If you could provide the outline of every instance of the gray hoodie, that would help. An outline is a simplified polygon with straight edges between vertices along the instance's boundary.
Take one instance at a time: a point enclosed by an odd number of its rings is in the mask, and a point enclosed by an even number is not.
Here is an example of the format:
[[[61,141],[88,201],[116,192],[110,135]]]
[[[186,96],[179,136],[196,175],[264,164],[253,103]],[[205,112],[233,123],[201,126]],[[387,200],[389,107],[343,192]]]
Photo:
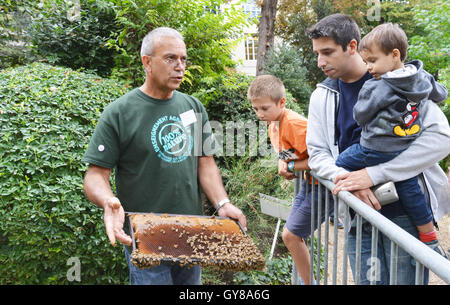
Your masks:
[[[389,152],[405,150],[421,133],[423,128],[422,117],[423,103],[432,102],[440,103],[447,98],[447,91],[445,87],[435,81],[434,77],[423,69],[423,63],[417,59],[405,65],[411,65],[415,68],[412,73],[400,77],[387,74],[383,75],[380,80],[373,79],[366,81],[359,94],[358,101],[354,108],[354,119],[362,128],[360,144],[367,148],[383,152]]]

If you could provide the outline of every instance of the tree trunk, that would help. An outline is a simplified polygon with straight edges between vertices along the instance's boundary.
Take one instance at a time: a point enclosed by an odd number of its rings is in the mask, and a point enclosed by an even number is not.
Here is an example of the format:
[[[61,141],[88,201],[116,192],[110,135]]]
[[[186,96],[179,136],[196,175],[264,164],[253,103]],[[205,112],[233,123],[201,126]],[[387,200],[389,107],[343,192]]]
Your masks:
[[[256,75],[260,75],[264,73],[264,65],[266,60],[266,56],[270,50],[273,46],[274,42],[274,28],[275,20],[277,9],[277,4],[278,0],[263,0],[261,7],[261,16],[260,21],[258,27],[258,41],[257,64]]]

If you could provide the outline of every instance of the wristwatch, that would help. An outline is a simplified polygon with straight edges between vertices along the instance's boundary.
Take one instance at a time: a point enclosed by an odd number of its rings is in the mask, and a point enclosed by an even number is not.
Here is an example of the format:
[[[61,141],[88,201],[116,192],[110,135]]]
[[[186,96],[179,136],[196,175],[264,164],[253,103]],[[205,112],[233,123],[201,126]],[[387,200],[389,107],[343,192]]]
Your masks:
[[[290,172],[295,173],[294,165],[295,167],[294,161],[290,161],[289,163],[288,161],[288,169]]]

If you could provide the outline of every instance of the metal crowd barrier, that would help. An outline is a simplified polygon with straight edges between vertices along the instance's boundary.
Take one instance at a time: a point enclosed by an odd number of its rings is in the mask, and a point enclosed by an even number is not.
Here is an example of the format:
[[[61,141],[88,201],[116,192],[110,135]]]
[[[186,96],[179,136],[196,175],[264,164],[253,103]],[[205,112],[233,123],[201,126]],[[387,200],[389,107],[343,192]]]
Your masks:
[[[313,200],[311,215],[311,232],[314,232],[315,222],[320,223],[322,215],[322,204],[314,203],[314,193],[318,191],[318,202],[325,200],[324,209],[325,218],[324,225],[324,239],[322,243],[322,225],[317,225],[316,247],[314,243],[314,238],[309,238],[311,267],[310,272],[311,279],[315,278],[316,284],[329,285],[328,272],[328,262],[330,258],[329,247],[330,235],[329,224],[330,208],[332,203],[336,218],[333,232],[332,267],[331,284],[337,285],[338,263],[338,243],[343,242],[342,278],[341,283],[345,286],[348,281],[347,276],[348,254],[348,235],[350,223],[349,208],[353,209],[356,214],[356,250],[354,282],[360,285],[361,273],[361,254],[362,220],[364,219],[372,225],[371,258],[377,258],[378,232],[383,233],[391,241],[390,254],[390,285],[397,285],[397,255],[399,247],[411,255],[416,261],[415,284],[420,285],[424,283],[424,271],[426,267],[449,285],[450,283],[450,262],[388,219],[367,205],[349,192],[341,191],[337,196],[333,195],[333,202],[329,202],[329,194],[334,185],[331,181],[324,180],[312,173],[312,186],[317,181],[318,185],[312,188],[311,193]],[[280,224],[280,219],[286,219],[290,209],[285,201],[261,194],[261,208],[264,213],[278,218],[278,222],[271,252],[272,256]],[[345,205],[345,214],[343,234],[345,239],[341,242],[338,237],[338,228],[336,224],[338,215],[338,200]],[[302,184],[303,175],[298,173],[299,178],[294,180],[294,194],[298,193]],[[300,280],[294,264],[292,275],[292,284],[298,284]],[[321,273],[322,245],[323,249],[323,277]],[[379,266],[374,264],[371,271],[376,273]],[[370,281],[372,285],[376,283],[376,277],[371,276]],[[321,195],[321,188],[326,188],[324,200]],[[317,220],[314,214],[317,207]],[[311,187],[307,182],[305,187]]]

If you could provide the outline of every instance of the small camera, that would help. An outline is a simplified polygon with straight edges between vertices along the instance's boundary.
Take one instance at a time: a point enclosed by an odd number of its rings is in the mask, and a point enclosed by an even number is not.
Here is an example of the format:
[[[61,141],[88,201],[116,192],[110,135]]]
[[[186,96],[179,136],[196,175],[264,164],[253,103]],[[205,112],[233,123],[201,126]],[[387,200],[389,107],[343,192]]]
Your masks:
[[[382,206],[395,202],[399,200],[398,194],[396,190],[395,185],[392,181],[372,187],[371,189],[377,199]]]

